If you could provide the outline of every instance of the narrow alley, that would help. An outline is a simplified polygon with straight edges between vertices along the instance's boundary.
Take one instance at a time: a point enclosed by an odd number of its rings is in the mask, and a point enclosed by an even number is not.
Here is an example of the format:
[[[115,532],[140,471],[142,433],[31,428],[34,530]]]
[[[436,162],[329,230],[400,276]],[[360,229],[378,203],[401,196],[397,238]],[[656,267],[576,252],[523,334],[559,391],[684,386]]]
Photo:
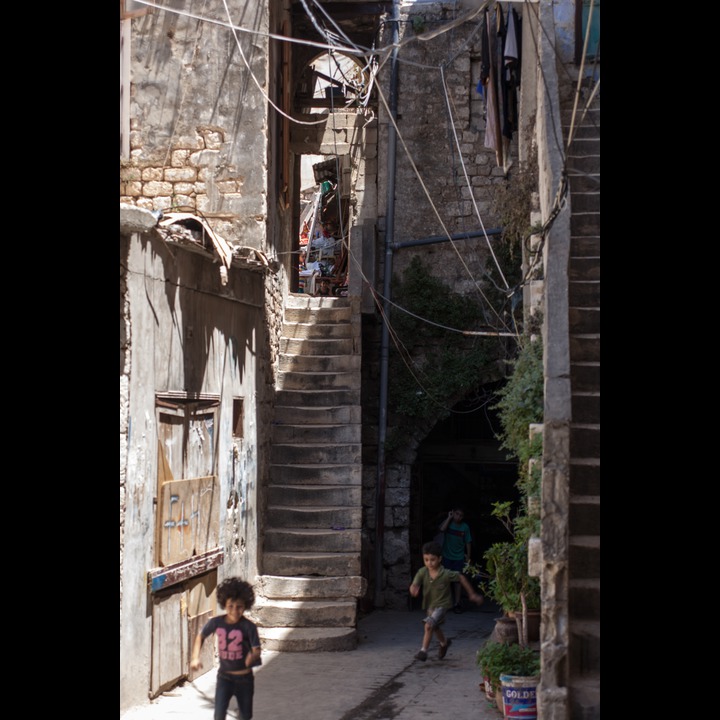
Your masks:
[[[480,674],[475,662],[476,652],[491,634],[498,611],[491,604],[447,616],[445,631],[452,644],[445,659],[438,661],[434,646],[424,664],[414,658],[422,636],[422,610],[377,610],[360,620],[358,626],[359,642],[356,650],[319,653],[263,652],[263,665],[257,669],[253,720],[268,720],[281,717],[292,720],[417,720],[424,718],[463,720],[500,720],[502,714],[487,699],[480,686]],[[169,691],[144,707],[129,710],[120,720],[211,720],[216,671],[212,670],[195,681]],[[236,720],[238,716],[233,700],[228,717]]]

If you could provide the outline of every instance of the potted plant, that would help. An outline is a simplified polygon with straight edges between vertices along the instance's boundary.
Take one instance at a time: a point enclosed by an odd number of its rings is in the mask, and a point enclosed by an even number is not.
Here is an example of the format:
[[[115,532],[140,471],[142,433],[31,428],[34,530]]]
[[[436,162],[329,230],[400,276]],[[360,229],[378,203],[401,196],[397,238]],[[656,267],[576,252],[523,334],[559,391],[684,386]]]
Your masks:
[[[540,663],[539,653],[531,648],[516,644],[510,644],[491,641],[486,641],[476,654],[476,664],[480,667],[485,685],[486,693],[489,699],[503,697],[503,685],[510,688],[509,694],[523,695],[523,699],[534,700],[535,689],[539,681]],[[526,691],[518,690],[523,682],[531,689]]]
[[[529,318],[510,377],[499,393],[499,400],[493,409],[497,410],[502,430],[498,435],[502,447],[518,460],[518,478],[517,487],[520,492],[520,500],[515,517],[511,518],[513,503],[495,503],[492,514],[502,522],[512,538],[506,543],[500,543],[488,549],[484,557],[490,578],[487,584],[487,593],[500,604],[506,614],[516,616],[520,644],[528,644],[528,618],[530,611],[534,611],[534,639],[539,639],[539,613],[541,600],[539,578],[530,577],[528,570],[528,546],[530,537],[539,537],[542,442],[542,425],[544,413],[544,380],[543,343],[538,341],[541,331],[542,316],[537,314]]]
[[[494,502],[492,514],[502,522],[512,537],[509,541],[494,543],[483,555],[487,570],[487,578],[483,587],[485,594],[499,604],[506,616],[514,617],[517,623],[519,642],[525,646],[528,642],[528,611],[540,611],[540,585],[539,578],[531,577],[528,570],[528,540],[532,527],[532,517],[519,513],[514,520],[510,517],[512,502]]]
[[[509,654],[508,647],[511,647],[505,643],[493,641],[488,641],[477,651],[476,658],[476,663],[480,670],[483,683],[486,695],[489,700],[494,700],[497,692],[500,690],[500,675],[504,670]]]

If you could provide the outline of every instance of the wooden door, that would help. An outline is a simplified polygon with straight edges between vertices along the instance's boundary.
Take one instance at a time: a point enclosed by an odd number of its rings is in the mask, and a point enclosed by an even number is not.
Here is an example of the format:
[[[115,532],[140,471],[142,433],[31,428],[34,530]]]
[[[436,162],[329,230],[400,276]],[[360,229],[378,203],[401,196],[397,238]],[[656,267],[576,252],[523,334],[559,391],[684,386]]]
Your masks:
[[[201,655],[203,668],[194,672],[188,668],[194,637],[215,610],[215,590],[217,583],[217,573],[208,557],[215,557],[218,565],[222,557],[219,541],[219,491],[215,455],[218,400],[189,400],[165,397],[158,400],[158,463],[155,526],[155,568],[150,571],[150,576],[163,581],[152,587],[152,657],[150,691],[152,698],[187,677],[192,679],[212,669],[214,661],[214,644],[206,642]]]
[[[152,636],[151,697],[155,697],[167,689],[176,685],[179,679],[186,677],[192,680],[213,669],[215,657],[214,643],[208,640],[204,643],[200,657],[203,667],[197,671],[193,671],[188,667],[194,639],[210,617],[216,613],[217,570],[213,571],[189,580],[164,592],[153,595],[153,631]]]

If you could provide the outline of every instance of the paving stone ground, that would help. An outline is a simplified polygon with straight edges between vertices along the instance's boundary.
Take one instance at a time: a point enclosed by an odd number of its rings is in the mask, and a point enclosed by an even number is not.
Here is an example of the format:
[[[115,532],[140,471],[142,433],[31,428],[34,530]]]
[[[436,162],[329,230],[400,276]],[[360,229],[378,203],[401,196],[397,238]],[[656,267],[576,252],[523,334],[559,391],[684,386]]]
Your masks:
[[[461,614],[449,613],[443,630],[453,643],[443,660],[437,659],[438,645],[431,646],[426,662],[415,659],[422,637],[423,610],[374,610],[358,622],[359,643],[355,650],[319,653],[263,652],[263,665],[255,671],[254,720],[426,720],[501,720],[502,714],[487,699],[480,686],[480,674],[475,662],[476,652],[491,634],[498,612],[492,606],[470,607]],[[214,669],[194,681],[169,691],[153,701],[122,714],[120,720],[212,720],[215,673]],[[227,720],[239,720],[234,699]]]

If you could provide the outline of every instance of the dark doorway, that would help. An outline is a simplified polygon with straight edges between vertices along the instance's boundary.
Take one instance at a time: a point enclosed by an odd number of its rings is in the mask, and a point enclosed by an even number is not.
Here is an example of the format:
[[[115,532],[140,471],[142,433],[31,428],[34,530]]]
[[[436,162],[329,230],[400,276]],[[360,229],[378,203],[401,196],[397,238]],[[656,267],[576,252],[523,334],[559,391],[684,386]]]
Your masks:
[[[416,568],[422,566],[421,545],[435,536],[439,525],[453,507],[462,506],[473,536],[472,560],[482,566],[482,555],[493,543],[510,539],[509,534],[498,519],[491,515],[493,502],[519,499],[517,462],[507,458],[507,451],[501,448],[496,436],[501,427],[496,412],[490,408],[498,401],[495,392],[500,385],[485,386],[484,400],[463,401],[454,407],[451,416],[438,423],[420,446],[412,475],[410,546],[412,566]]]

